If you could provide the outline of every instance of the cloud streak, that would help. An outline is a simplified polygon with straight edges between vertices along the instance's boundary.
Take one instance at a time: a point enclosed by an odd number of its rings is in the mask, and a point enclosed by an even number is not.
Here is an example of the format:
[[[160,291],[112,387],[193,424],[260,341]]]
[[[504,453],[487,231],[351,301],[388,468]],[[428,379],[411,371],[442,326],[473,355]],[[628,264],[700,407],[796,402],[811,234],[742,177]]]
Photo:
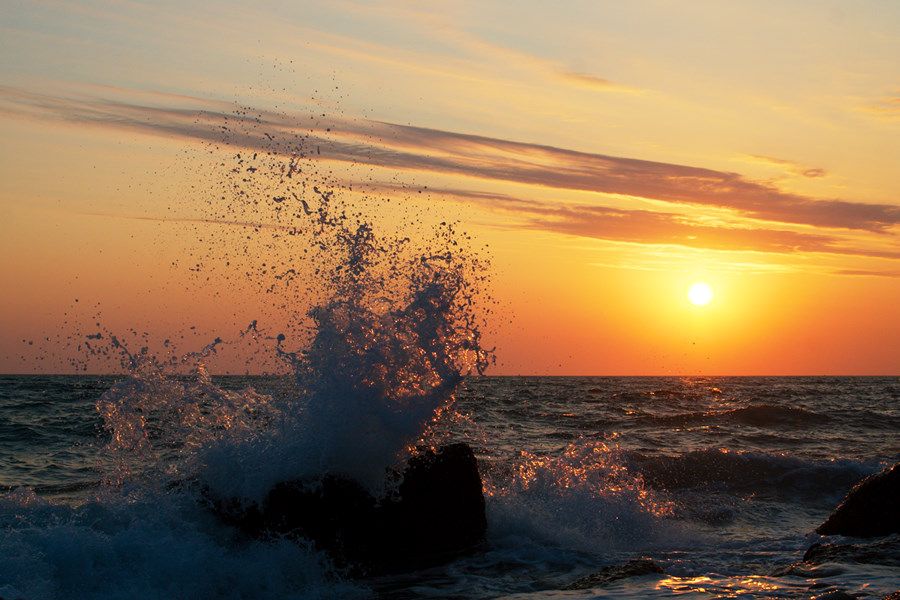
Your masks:
[[[578,72],[559,70],[553,70],[552,72],[555,76],[564,81],[577,87],[581,87],[594,90],[635,93],[644,93],[644,90],[633,88],[590,74]]]
[[[237,146],[254,150],[317,154],[320,158],[395,169],[457,175],[483,180],[642,198],[675,207],[698,206],[729,210],[737,217],[756,220],[754,227],[719,227],[688,222],[683,216],[661,211],[625,211],[597,206],[576,208],[566,205],[526,205],[496,200],[495,209],[508,211],[514,208],[560,233],[617,239],[659,243],[662,235],[672,243],[711,248],[761,248],[771,251],[835,251],[836,240],[829,235],[797,232],[758,226],[758,222],[890,234],[900,223],[900,207],[836,199],[822,200],[783,191],[771,184],[752,181],[738,174],[702,168],[584,152],[549,146],[363,119],[325,118],[310,120],[309,116],[238,108],[234,104],[154,95],[142,102],[123,92],[119,98],[42,94],[11,87],[0,87],[0,110],[8,114],[119,128]],[[792,166],[787,160],[764,158],[770,162]],[[896,253],[887,252],[886,257],[897,258]]]
[[[839,200],[819,200],[782,191],[770,184],[750,181],[738,174],[688,166],[581,152],[553,147],[388,123],[368,124],[379,138],[410,148],[441,150],[443,155],[406,154],[388,150],[376,159],[383,166],[437,171],[552,188],[634,196],[662,202],[729,209],[745,217],[774,222],[833,228],[885,232],[900,224],[900,207]]]
[[[821,178],[828,174],[826,170],[821,168],[810,167],[789,160],[766,156],[752,155],[744,155],[753,161],[776,166],[785,169],[792,174],[801,176],[807,178]]]
[[[876,103],[862,107],[862,110],[883,119],[890,120],[900,119],[900,93],[896,93],[895,95],[880,97]]]
[[[505,226],[558,233],[608,241],[658,245],[673,245],[697,249],[740,252],[765,252],[786,254],[808,252],[896,260],[900,259],[900,252],[858,248],[837,236],[766,228],[709,225],[697,222],[681,214],[641,210],[629,210],[604,207],[571,205],[523,199],[506,195],[455,189],[429,189],[430,194],[468,204],[474,204],[503,213],[520,222]],[[394,192],[410,192],[398,187],[385,191]]]

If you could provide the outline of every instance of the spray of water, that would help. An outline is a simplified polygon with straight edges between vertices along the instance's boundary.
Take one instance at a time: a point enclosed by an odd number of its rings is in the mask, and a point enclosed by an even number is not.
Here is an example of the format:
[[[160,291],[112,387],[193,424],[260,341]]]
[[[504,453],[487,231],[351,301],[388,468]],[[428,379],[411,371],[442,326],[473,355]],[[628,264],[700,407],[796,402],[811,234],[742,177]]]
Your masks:
[[[263,245],[224,246],[208,235],[202,259],[204,277],[240,262],[240,276],[274,299],[273,303],[293,324],[276,335],[255,320],[246,331],[283,365],[289,381],[279,393],[263,394],[251,389],[229,391],[214,385],[206,364],[226,342],[217,339],[200,351],[158,360],[145,350],[132,354],[113,336],[106,335],[126,366],[126,376],[97,402],[108,433],[112,484],[153,473],[164,481],[199,479],[216,494],[258,502],[277,481],[334,474],[350,477],[377,491],[384,481],[385,469],[405,458],[412,446],[427,436],[429,424],[452,406],[455,390],[466,374],[485,371],[491,355],[482,345],[480,307],[486,296],[487,266],[452,224],[444,222],[414,243],[409,236],[379,233],[362,211],[342,199],[339,190],[325,188],[298,138],[291,144],[275,143],[267,154],[234,152],[225,180],[228,193],[220,196],[227,214],[237,215],[241,230],[267,239]],[[222,211],[222,203],[209,202],[209,210]],[[253,215],[265,226],[248,222]]]

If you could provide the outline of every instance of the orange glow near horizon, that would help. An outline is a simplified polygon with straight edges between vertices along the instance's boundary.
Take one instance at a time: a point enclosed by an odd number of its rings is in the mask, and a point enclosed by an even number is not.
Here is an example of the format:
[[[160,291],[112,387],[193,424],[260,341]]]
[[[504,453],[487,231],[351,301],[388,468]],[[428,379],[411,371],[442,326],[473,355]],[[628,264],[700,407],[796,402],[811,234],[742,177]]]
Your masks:
[[[112,8],[87,1],[48,12],[39,4],[19,3],[4,23],[4,46],[17,59],[0,65],[0,277],[9,292],[0,296],[0,372],[66,372],[81,335],[101,325],[114,332],[137,330],[151,340],[183,339],[188,353],[217,338],[237,339],[252,320],[269,334],[301,329],[311,301],[327,287],[310,261],[309,214],[290,195],[273,202],[285,180],[325,190],[379,234],[427,247],[432,226],[450,221],[489,265],[490,297],[484,305],[486,347],[496,346],[496,374],[636,375],[899,374],[900,361],[900,180],[894,175],[900,158],[900,100],[894,63],[882,57],[900,55],[900,5],[882,3],[839,17],[828,7],[793,8],[775,3],[760,12],[754,3],[701,4],[690,0],[675,7],[595,3],[564,10],[538,4],[516,12],[499,3],[349,11],[337,4],[283,14],[264,3],[251,9],[228,0],[214,13],[188,2],[161,16],[125,2]],[[211,370],[241,372],[256,367],[223,346]],[[273,163],[269,176],[245,170],[256,154]]]

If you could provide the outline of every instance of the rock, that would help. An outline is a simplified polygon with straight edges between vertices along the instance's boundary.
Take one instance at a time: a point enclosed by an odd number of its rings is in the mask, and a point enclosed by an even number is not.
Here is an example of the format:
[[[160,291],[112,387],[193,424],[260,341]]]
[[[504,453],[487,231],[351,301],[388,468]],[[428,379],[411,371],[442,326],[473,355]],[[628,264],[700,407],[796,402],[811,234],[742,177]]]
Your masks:
[[[835,577],[846,572],[846,569],[836,565],[829,565],[825,566],[803,563],[801,562],[779,567],[772,570],[769,575],[775,577],[782,577],[790,575],[796,576],[805,579],[815,579]],[[827,587],[829,585],[823,583],[822,585]]]
[[[313,541],[316,547],[326,551],[337,566],[345,568],[354,576],[407,571],[444,562],[473,547],[483,540],[487,525],[482,484],[473,452],[467,444],[455,444],[439,449],[437,453],[428,450],[409,459],[395,494],[378,500],[354,480],[328,475],[316,482],[292,481],[278,484],[269,493],[261,508],[242,510],[234,500],[213,500],[214,509],[218,516],[251,538],[300,537]]]
[[[892,467],[864,479],[851,489],[847,496],[823,524],[817,528],[816,532],[823,535],[842,535],[861,538],[878,537],[900,532],[900,462]]]
[[[824,593],[818,596],[814,596],[812,600],[857,600],[857,598],[841,590],[836,590]]]
[[[579,579],[562,589],[567,590],[580,590],[594,588],[621,579],[649,574],[662,574],[666,573],[658,564],[648,558],[633,559],[622,565],[614,565],[605,567],[597,572]]]
[[[897,591],[882,598],[881,600],[900,600],[900,591]]]
[[[803,562],[807,564],[820,564],[828,562],[851,562],[900,567],[900,537],[894,537],[888,539],[865,543],[855,544],[813,544],[806,552],[803,557]]]

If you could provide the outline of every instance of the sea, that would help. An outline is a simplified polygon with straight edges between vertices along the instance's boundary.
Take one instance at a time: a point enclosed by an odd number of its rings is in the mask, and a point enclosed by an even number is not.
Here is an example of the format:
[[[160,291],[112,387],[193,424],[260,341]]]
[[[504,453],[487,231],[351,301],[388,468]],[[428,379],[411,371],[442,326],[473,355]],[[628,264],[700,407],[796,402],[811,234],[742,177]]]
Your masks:
[[[432,442],[465,441],[475,449],[484,488],[488,525],[485,543],[445,565],[391,575],[351,578],[310,542],[293,539],[248,541],[212,516],[190,487],[169,485],[178,477],[202,477],[248,499],[277,478],[314,473],[314,467],[364,474],[380,467],[368,452],[372,439],[328,464],[296,435],[316,437],[316,446],[354,444],[339,431],[345,427],[358,437],[353,411],[366,409],[342,404],[338,419],[317,417],[315,431],[280,423],[278,436],[247,431],[270,404],[301,413],[315,412],[312,404],[300,405],[295,375],[257,376],[163,375],[148,368],[114,376],[0,375],[0,597],[7,599],[89,599],[512,598],[523,599],[754,598],[881,597],[900,589],[900,568],[847,561],[787,570],[814,541],[843,541],[813,533],[857,481],[900,460],[900,377],[528,377],[468,376],[459,380],[436,417],[426,419]],[[579,590],[563,590],[582,576],[641,557],[653,559],[664,571]],[[238,414],[253,409],[256,420],[229,427]],[[197,428],[232,434],[197,435]]]

